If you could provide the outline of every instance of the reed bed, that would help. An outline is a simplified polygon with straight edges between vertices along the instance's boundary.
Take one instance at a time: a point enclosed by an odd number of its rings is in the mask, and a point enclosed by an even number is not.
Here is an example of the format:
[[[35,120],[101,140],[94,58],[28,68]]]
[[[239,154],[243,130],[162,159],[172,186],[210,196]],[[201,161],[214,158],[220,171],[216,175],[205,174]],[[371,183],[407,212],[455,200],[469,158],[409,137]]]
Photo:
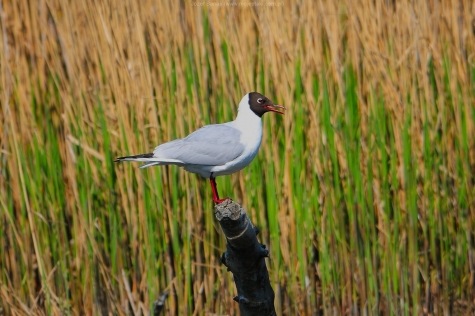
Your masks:
[[[217,179],[221,194],[230,196],[244,206],[261,232],[258,238],[271,250],[268,262],[278,315],[367,314],[403,315],[475,313],[475,137],[475,5],[470,1],[291,1],[265,2],[112,0],[108,1],[14,0],[1,2],[0,78],[0,315],[22,315],[147,314],[159,293],[170,291],[165,310],[166,315],[221,315],[238,313],[232,277],[218,261],[226,242],[214,219],[211,192],[206,180],[173,166],[138,170],[137,165],[112,163],[117,156],[150,152],[157,144],[182,136],[206,124],[233,120],[239,100],[249,91],[258,91],[288,108],[284,117],[264,116],[264,138],[259,155],[245,171]]]

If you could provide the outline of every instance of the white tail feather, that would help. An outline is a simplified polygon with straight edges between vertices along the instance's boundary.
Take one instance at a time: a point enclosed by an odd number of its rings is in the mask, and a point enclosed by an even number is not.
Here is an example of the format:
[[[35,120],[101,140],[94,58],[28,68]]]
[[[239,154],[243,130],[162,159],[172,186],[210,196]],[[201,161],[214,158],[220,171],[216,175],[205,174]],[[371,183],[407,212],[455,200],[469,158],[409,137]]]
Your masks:
[[[128,161],[145,162],[145,164],[139,167],[141,168],[145,168],[157,165],[170,165],[170,164],[182,166],[183,162],[179,160],[175,159],[162,158],[154,157],[150,158],[142,157],[124,157],[119,159],[121,160],[119,161]]]
[[[152,166],[159,165],[160,165],[160,163],[154,162],[149,162],[139,167],[141,169],[147,168]]]

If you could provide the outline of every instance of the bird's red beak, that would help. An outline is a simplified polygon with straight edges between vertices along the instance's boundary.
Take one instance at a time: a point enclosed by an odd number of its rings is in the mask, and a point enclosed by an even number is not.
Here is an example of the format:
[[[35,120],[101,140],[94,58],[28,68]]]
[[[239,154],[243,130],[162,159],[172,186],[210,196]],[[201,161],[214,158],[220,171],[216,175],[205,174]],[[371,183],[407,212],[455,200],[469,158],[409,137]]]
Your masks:
[[[285,107],[280,105],[272,104],[270,104],[266,105],[268,104],[264,105],[264,109],[265,108],[270,111],[281,114],[284,114],[284,112],[277,110],[279,108],[285,110]]]

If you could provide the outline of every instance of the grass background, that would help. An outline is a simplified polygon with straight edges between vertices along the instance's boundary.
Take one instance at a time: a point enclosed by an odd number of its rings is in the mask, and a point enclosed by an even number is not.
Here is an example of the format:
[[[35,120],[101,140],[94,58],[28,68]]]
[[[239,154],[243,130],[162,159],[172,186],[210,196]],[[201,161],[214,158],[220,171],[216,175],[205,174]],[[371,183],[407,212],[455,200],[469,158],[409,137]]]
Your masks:
[[[264,115],[264,137],[259,155],[245,171],[217,179],[221,194],[230,196],[243,205],[261,232],[259,239],[270,248],[269,270],[278,314],[296,315],[337,314],[469,314],[475,312],[475,177],[475,81],[475,7],[471,1],[280,1],[249,5],[225,6],[226,1],[115,1],[14,0],[0,2],[1,31],[0,52],[0,315],[146,314],[160,292],[171,291],[166,304],[166,315],[238,314],[232,277],[218,261],[226,243],[214,218],[211,191],[206,180],[173,166],[140,170],[134,164],[113,164],[116,156],[149,152],[159,143],[183,136],[206,124],[224,122],[235,118],[238,101],[249,91],[258,91],[287,108],[286,116]]]

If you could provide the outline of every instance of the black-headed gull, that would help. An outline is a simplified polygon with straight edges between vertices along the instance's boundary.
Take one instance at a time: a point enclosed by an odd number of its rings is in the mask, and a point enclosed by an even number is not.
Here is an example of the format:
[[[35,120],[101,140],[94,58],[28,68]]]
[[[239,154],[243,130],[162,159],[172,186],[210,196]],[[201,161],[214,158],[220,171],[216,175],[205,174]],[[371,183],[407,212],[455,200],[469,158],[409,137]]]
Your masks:
[[[282,114],[278,109],[286,109],[282,106],[275,104],[263,95],[256,92],[252,92],[245,95],[239,104],[238,114],[235,120],[227,123],[208,125],[201,128],[184,138],[171,141],[160,145],[151,153],[116,158],[115,162],[128,161],[135,161],[146,162],[139,168],[144,168],[156,165],[177,165],[190,172],[197,173],[204,177],[209,178],[213,195],[213,201],[218,204],[227,199],[220,199],[216,187],[215,177],[234,173],[243,169],[254,159],[259,149],[262,138],[262,123],[261,118],[263,114],[269,111]]]

